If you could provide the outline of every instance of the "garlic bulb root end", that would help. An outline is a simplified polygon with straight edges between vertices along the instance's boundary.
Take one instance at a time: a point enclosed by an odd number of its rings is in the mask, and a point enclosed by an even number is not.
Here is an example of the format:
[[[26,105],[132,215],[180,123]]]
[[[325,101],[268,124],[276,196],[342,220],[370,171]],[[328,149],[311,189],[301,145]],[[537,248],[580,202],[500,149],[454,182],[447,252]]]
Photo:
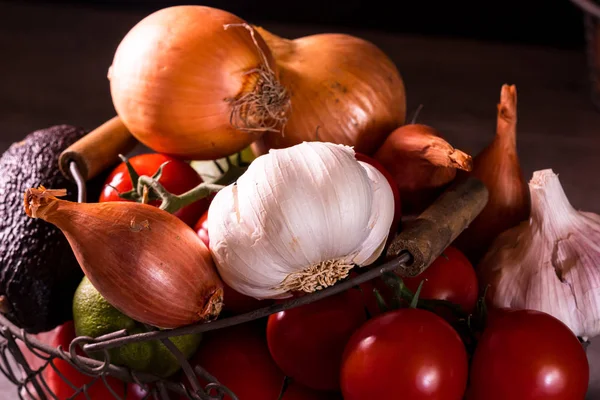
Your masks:
[[[310,266],[298,272],[292,273],[286,277],[282,283],[276,288],[290,292],[303,292],[310,293],[332,286],[338,281],[347,277],[354,264],[349,263],[345,260],[340,259],[338,260],[327,260]]]
[[[43,213],[40,214],[41,211],[49,206],[52,206],[57,201],[57,197],[63,197],[67,195],[67,189],[47,189],[40,185],[39,188],[31,188],[26,191],[24,195],[24,205],[26,214],[30,217],[35,218],[43,218]]]
[[[534,171],[532,178],[529,183],[532,189],[537,189],[544,188],[548,181],[556,178],[559,176],[551,169],[545,169],[543,170]]]
[[[285,87],[278,81],[276,73],[269,65],[269,61],[257,41],[255,29],[247,23],[239,24],[224,24],[225,31],[231,27],[241,27],[249,31],[253,42],[262,60],[261,65],[246,72],[248,79],[244,88],[236,98],[231,101],[232,107],[230,118],[231,125],[239,130],[251,132],[263,133],[268,131],[282,133],[288,118],[291,103],[289,94]]]

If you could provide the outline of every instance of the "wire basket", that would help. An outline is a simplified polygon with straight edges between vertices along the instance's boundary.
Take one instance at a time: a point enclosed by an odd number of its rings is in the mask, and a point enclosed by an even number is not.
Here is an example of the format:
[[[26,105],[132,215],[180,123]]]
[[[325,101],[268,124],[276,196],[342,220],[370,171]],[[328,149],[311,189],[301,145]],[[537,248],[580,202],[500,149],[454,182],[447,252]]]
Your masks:
[[[401,232],[393,240],[378,266],[361,269],[361,273],[325,289],[243,314],[206,323],[199,323],[170,330],[156,330],[149,328],[147,332],[130,334],[123,329],[97,338],[79,337],[72,340],[68,349],[54,348],[31,336],[0,315],[0,370],[17,388],[20,399],[59,399],[56,393],[52,393],[43,372],[50,368],[75,391],[70,398],[93,399],[88,391],[95,385],[104,385],[114,399],[126,400],[128,383],[134,383],[143,389],[145,398],[166,400],[174,398],[209,400],[222,399],[225,395],[234,400],[239,398],[201,366],[192,366],[169,338],[220,329],[260,319],[281,311],[307,304],[344,291],[392,271],[402,276],[415,276],[423,272],[481,211],[487,202],[488,193],[484,185],[477,179],[469,178],[460,181],[445,191],[436,202],[415,219],[405,224]],[[86,202],[86,181],[103,168],[112,156],[132,147],[133,142],[118,120],[113,119],[86,136],[62,153],[60,161],[61,170],[77,183],[78,191],[78,202]],[[134,371],[111,363],[108,350],[125,344],[159,339],[172,353],[178,361],[189,384]],[[83,374],[91,377],[91,381],[79,388],[59,371],[56,365],[57,360],[63,360]],[[123,395],[116,393],[106,380],[111,376],[123,382]],[[101,360],[88,357],[91,352],[104,355]]]
[[[586,48],[591,99],[595,107],[600,111],[600,4],[592,0],[570,0],[584,12],[584,16],[586,43]]]

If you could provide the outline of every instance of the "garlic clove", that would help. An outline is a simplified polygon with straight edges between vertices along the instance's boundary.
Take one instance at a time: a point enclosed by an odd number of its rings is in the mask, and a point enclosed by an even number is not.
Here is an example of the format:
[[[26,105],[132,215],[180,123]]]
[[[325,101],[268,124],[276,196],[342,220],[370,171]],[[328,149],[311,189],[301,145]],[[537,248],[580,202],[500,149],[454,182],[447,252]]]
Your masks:
[[[371,216],[367,228],[369,232],[367,237],[363,243],[360,251],[353,260],[353,263],[360,265],[369,265],[376,261],[383,251],[389,234],[389,227],[393,220],[395,209],[394,199],[392,190],[388,182],[385,178],[376,168],[369,164],[364,162],[360,162],[372,183],[373,187],[373,204],[371,212]],[[382,231],[387,227],[388,231]]]

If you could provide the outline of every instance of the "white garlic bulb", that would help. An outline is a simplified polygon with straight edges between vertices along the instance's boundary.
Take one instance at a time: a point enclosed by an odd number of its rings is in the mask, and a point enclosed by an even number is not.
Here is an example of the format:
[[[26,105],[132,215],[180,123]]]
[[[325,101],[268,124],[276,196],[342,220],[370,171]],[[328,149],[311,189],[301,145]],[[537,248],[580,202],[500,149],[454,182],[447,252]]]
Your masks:
[[[595,336],[600,332],[600,215],[578,211],[573,208],[567,198],[557,175],[548,169],[535,172],[529,184],[532,205],[530,219],[505,232],[498,237],[478,267],[478,272],[484,284],[489,284],[489,294],[494,306],[537,310],[551,314],[563,322],[578,336],[585,339]]]
[[[383,251],[394,215],[394,198],[389,184],[383,175],[371,165],[356,160],[354,150],[348,146],[322,142],[305,142],[288,148],[274,150],[254,160],[247,170],[235,183],[220,190],[213,200],[209,209],[207,226],[210,237],[210,248],[222,279],[231,287],[240,293],[259,299],[289,297],[292,291],[311,292],[330,285],[347,276],[353,265],[367,265],[375,261]]]

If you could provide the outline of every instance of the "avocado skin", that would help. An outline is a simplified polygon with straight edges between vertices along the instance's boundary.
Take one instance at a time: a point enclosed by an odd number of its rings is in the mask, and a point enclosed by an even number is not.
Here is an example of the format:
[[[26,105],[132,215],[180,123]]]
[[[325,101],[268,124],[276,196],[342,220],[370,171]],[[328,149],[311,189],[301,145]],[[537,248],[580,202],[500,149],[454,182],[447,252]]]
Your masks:
[[[0,157],[0,295],[4,295],[8,301],[9,310],[4,316],[29,333],[45,332],[72,318],[72,304],[73,295],[82,278],[83,274],[67,240],[61,231],[53,225],[42,220],[28,217],[24,211],[23,195],[27,189],[42,185],[47,188],[68,189],[66,200],[77,201],[77,186],[65,178],[58,168],[58,158],[63,151],[86,134],[85,130],[67,125],[57,125],[30,133],[23,141],[14,144]],[[88,183],[88,199],[97,199],[103,176]]]

